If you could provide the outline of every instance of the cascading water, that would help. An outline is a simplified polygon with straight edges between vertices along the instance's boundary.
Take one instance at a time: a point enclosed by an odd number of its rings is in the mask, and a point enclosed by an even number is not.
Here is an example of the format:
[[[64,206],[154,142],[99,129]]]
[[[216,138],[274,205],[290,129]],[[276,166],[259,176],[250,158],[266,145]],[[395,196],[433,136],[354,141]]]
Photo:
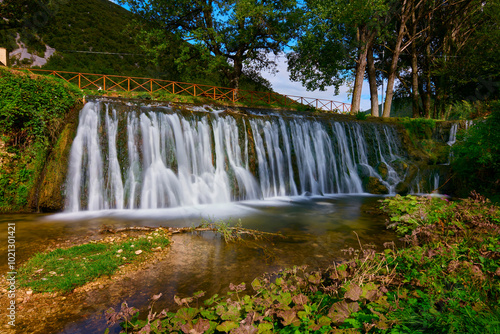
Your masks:
[[[81,112],[79,125],[70,155],[70,163],[66,187],[66,211],[117,209],[148,209],[174,207],[306,194],[318,195],[336,193],[364,193],[364,179],[377,178],[391,194],[402,178],[393,166],[400,158],[397,135],[394,129],[388,126],[367,123],[362,125],[354,122],[337,122],[322,118],[298,117],[286,117],[275,115],[249,117],[225,113],[191,112],[174,112],[168,107],[127,106],[109,102],[95,101],[87,103]],[[384,166],[385,173],[380,173],[380,166]]]

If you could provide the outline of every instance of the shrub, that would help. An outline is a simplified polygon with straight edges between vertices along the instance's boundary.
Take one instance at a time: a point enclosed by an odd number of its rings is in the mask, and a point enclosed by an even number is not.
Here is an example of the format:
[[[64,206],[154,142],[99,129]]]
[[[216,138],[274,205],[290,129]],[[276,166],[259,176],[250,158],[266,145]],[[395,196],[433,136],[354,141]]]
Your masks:
[[[43,167],[52,143],[54,143],[67,111],[75,105],[81,94],[77,88],[61,80],[49,77],[31,75],[21,72],[0,68],[0,140],[6,143],[6,149],[9,154],[0,167],[0,211],[14,211],[25,210],[29,202],[29,198],[36,180]]]
[[[462,186],[462,193],[474,190],[494,197],[499,195],[500,183],[500,101],[491,104],[491,114],[483,121],[477,122],[465,132],[459,133],[457,142],[452,149],[454,156],[452,163],[452,169],[457,175],[458,181]]]

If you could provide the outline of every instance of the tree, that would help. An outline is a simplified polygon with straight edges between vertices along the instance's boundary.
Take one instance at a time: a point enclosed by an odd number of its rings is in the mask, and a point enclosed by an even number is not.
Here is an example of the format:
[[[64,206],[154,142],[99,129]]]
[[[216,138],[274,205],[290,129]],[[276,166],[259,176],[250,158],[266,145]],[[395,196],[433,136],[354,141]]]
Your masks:
[[[374,42],[381,32],[385,23],[388,8],[387,1],[381,0],[370,1],[366,0],[358,0],[352,1],[308,0],[307,5],[309,14],[305,26],[305,32],[299,39],[297,45],[289,56],[289,68],[292,80],[299,81],[309,89],[323,89],[327,86],[333,85],[336,89],[348,80],[354,78],[351,111],[355,113],[359,111],[361,96],[361,90],[367,65],[367,58],[372,56]],[[372,102],[372,115],[378,115],[378,105],[375,109]],[[375,65],[371,61],[370,66]]]
[[[129,5],[131,10],[166,33],[172,33],[192,44],[184,47],[184,57],[195,48],[210,70],[218,69],[224,73],[232,87],[238,89],[240,84],[240,79],[245,69],[250,70],[272,68],[276,63],[268,58],[268,53],[280,54],[291,39],[295,36],[300,16],[295,0],[283,0],[277,1],[259,0],[121,0],[121,2]]]
[[[401,84],[399,88],[399,96],[412,96],[413,117],[442,118],[454,102],[466,98],[457,89],[467,83],[480,81],[496,72],[498,77],[498,42],[499,26],[498,13],[499,1],[463,0],[450,1],[446,0],[407,0],[408,13],[405,27],[401,25],[402,21],[399,17],[395,23],[399,26],[402,34],[394,34],[399,38],[388,41],[393,47],[400,38],[402,43],[398,57],[398,67],[395,72]],[[490,93],[495,91],[494,82],[489,78],[491,85],[486,85]],[[479,70],[479,65],[486,59],[488,59],[485,71]],[[393,53],[393,61],[397,55]],[[388,113],[391,109],[385,109]]]

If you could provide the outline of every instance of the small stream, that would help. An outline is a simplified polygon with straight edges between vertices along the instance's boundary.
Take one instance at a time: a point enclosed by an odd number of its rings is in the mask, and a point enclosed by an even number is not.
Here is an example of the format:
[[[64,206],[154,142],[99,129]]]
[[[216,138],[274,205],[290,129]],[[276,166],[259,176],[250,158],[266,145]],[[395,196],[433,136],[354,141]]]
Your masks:
[[[235,224],[240,218],[243,227],[270,232],[280,232],[286,237],[255,241],[249,239],[242,243],[225,243],[219,235],[209,232],[173,236],[173,244],[166,258],[128,279],[87,293],[83,300],[73,301],[68,297],[68,303],[79,303],[79,311],[68,316],[64,315],[44,329],[46,333],[103,333],[106,327],[103,311],[110,307],[118,308],[122,301],[143,311],[147,311],[148,301],[154,294],[163,293],[156,307],[174,309],[173,296],[187,297],[200,290],[207,291],[206,298],[216,293],[223,294],[227,292],[229,283],[247,282],[247,288],[254,278],[266,272],[304,264],[313,268],[329,266],[332,262],[348,258],[342,250],[350,247],[360,249],[355,231],[363,245],[371,244],[381,251],[383,243],[397,240],[395,233],[385,229],[385,217],[379,214],[376,208],[381,197],[366,195],[332,195],[307,197],[303,196],[274,198],[261,201],[251,201],[235,202],[218,205],[202,205],[189,207],[153,210],[114,210],[94,212],[63,213],[54,215],[0,215],[1,237],[6,239],[7,222],[16,222],[17,265],[36,252],[44,250],[48,245],[54,245],[66,238],[95,236],[100,227],[104,224],[116,227],[135,226],[165,226],[178,227],[195,226],[202,221],[232,220]],[[5,273],[7,263],[3,261],[0,267]],[[115,325],[110,333],[118,333],[120,329]],[[6,246],[2,243],[2,252]]]

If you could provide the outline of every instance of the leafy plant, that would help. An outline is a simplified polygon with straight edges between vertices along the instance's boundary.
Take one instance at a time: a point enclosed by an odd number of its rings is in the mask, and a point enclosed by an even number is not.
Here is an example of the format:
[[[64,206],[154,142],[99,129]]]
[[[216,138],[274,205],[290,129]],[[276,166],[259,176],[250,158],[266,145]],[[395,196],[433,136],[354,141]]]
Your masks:
[[[476,121],[474,125],[467,130],[457,135],[457,142],[452,148],[454,159],[452,160],[451,167],[457,173],[456,182],[461,184],[462,192],[476,190],[497,198],[500,196],[500,128],[498,125],[500,121],[500,102],[494,102],[491,107],[491,115],[483,121]]]
[[[379,253],[361,244],[353,259],[327,268],[311,270],[304,266],[265,274],[252,282],[253,293],[245,284],[231,285],[226,296],[215,295],[200,304],[199,300],[205,293],[199,292],[188,298],[173,297],[179,309],[170,313],[167,309],[155,314],[151,308],[146,320],[127,312],[128,306],[117,311],[111,308],[105,313],[109,324],[120,322],[130,332],[153,333],[298,333],[362,332],[379,333],[440,332],[496,333],[500,328],[500,306],[497,301],[500,296],[500,209],[475,193],[470,198],[455,202],[434,198],[410,196],[389,198],[383,201],[383,208],[391,218],[391,226],[405,235],[406,247],[397,249],[394,242],[386,244],[385,252]]]
[[[368,114],[363,112],[359,112],[355,114],[356,119],[359,120],[366,120],[368,118]]]

